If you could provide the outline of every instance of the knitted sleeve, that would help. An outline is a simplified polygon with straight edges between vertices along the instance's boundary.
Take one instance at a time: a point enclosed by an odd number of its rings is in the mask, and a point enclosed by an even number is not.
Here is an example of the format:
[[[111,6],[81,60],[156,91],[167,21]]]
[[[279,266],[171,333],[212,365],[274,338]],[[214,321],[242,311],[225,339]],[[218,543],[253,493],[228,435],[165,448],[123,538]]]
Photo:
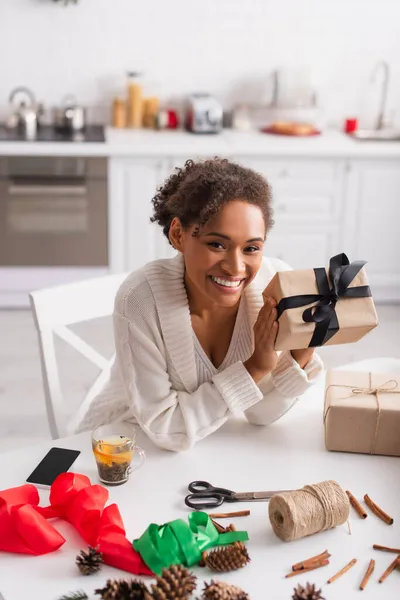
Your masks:
[[[286,413],[296,402],[301,395],[310,387],[314,384],[316,380],[323,372],[323,364],[319,356],[315,352],[312,358],[302,370],[298,364],[291,355],[290,351],[281,352],[277,365],[272,373],[263,378],[258,385],[263,394],[263,399],[256,405],[245,411],[245,415],[249,422],[258,425],[267,425],[278,419]]]
[[[174,451],[186,450],[216,430],[226,421],[230,414],[240,413],[248,409],[263,398],[263,394],[251,377],[242,362],[235,363],[213,377],[212,381],[201,384],[193,393],[173,389],[168,372],[165,354],[147,332],[121,314],[114,314],[114,324],[117,361],[132,413],[141,427],[158,446]]]

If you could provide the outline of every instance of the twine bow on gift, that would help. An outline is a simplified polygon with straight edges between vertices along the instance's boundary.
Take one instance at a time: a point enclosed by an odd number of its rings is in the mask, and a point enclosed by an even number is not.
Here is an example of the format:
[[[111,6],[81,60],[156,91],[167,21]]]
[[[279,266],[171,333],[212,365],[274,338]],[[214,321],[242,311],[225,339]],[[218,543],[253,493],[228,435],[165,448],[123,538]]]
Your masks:
[[[377,395],[377,399],[379,393],[384,393],[393,392],[398,386],[397,381],[393,380],[389,380],[382,385],[375,388],[369,387],[370,388],[356,387],[352,389],[352,394]],[[394,393],[400,393],[400,389],[399,391]],[[387,387],[391,384],[391,387]],[[371,376],[371,373],[368,374]]]
[[[377,415],[374,434],[370,454],[374,454],[379,431],[381,412],[381,405],[379,395],[387,393],[396,394],[400,394],[400,387],[397,381],[393,379],[387,381],[380,386],[372,387],[372,373],[368,371],[369,381],[369,387],[356,387],[344,384],[331,384],[326,390],[325,399],[329,389],[332,387],[341,387],[351,389],[351,395],[339,399],[344,400],[350,398],[354,395],[368,395],[375,396],[376,401]],[[324,423],[325,423],[327,415],[331,407],[329,406],[324,414]]]
[[[315,329],[308,347],[322,346],[339,331],[339,324],[335,308],[339,298],[363,298],[371,296],[371,291],[368,285],[363,286],[349,287],[356,276],[366,263],[362,261],[355,261],[351,263],[345,253],[331,257],[329,265],[329,280],[325,268],[314,268],[315,277],[319,294],[304,294],[282,298],[277,307],[278,319],[285,310],[302,307],[317,302],[314,306],[304,310],[302,317],[304,322],[315,322]]]

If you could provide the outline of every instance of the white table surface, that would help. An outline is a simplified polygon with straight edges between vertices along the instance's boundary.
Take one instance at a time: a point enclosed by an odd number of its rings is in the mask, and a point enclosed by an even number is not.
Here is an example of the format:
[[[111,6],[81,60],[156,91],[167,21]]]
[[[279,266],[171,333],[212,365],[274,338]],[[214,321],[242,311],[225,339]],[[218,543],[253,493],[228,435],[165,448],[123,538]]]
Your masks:
[[[290,600],[295,583],[309,581],[323,587],[323,593],[327,600],[356,598],[360,592],[358,587],[371,558],[376,559],[376,570],[363,594],[365,598],[394,599],[399,597],[400,572],[394,572],[382,585],[376,582],[395,555],[372,550],[372,543],[400,547],[400,463],[399,458],[326,452],[324,448],[322,417],[323,385],[322,380],[285,416],[269,428],[251,426],[241,419],[231,420],[216,433],[200,443],[191,451],[179,454],[163,451],[155,447],[139,432],[139,443],[147,452],[146,464],[133,474],[127,485],[109,489],[110,500],[119,505],[129,540],[139,537],[151,522],[160,524],[180,517],[185,518],[189,511],[184,503],[188,482],[201,478],[220,486],[240,491],[294,488],[334,478],[346,489],[350,489],[360,500],[366,492],[394,518],[394,525],[388,526],[371,514],[364,522],[351,508],[350,519],[352,534],[348,532],[347,525],[290,543],[281,542],[273,532],[268,519],[268,504],[264,502],[227,504],[220,509],[233,510],[251,508],[251,516],[234,519],[237,529],[246,529],[251,537],[247,544],[252,563],[238,571],[218,576],[197,566],[193,570],[201,582],[212,577],[239,585],[249,593],[252,600]],[[89,577],[80,576],[75,565],[75,555],[86,546],[74,529],[66,522],[56,521],[56,526],[68,540],[57,552],[38,557],[0,553],[0,591],[6,600],[53,600],[70,591],[84,588],[92,599],[94,589],[103,585],[107,578],[130,577],[127,573],[105,566],[100,573]],[[82,450],[73,471],[88,475],[94,484],[98,482],[88,434],[76,436],[0,455],[0,489],[20,485],[52,445]],[[288,580],[284,577],[293,563],[326,550],[332,554],[330,566]],[[353,558],[359,559],[357,565],[332,585],[325,585],[325,581]],[[48,491],[40,490],[41,505],[47,505]]]

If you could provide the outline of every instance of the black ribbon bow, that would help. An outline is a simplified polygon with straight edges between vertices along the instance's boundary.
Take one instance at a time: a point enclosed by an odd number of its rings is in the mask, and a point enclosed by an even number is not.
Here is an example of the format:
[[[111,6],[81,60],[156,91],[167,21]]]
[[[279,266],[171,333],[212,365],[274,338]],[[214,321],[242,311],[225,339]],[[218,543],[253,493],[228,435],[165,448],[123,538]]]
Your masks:
[[[317,286],[319,294],[305,294],[283,298],[277,305],[278,319],[285,310],[304,306],[316,302],[314,306],[304,310],[302,317],[304,322],[315,322],[315,329],[309,347],[321,346],[334,336],[339,329],[339,325],[335,308],[337,301],[341,298],[362,298],[372,296],[369,286],[348,287],[365,264],[365,261],[357,261],[350,263],[346,254],[342,253],[331,258],[329,265],[329,281],[325,268],[314,268]]]

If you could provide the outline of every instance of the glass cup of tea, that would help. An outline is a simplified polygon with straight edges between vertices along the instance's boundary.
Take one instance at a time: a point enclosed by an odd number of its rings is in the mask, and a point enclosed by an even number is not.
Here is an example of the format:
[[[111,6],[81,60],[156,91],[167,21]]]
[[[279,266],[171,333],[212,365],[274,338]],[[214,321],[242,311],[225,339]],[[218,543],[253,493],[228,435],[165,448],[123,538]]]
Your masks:
[[[145,451],[136,445],[136,431],[129,423],[119,422],[107,425],[104,425],[97,428],[92,432],[92,448],[96,461],[100,482],[106,485],[119,485],[125,483],[128,479],[131,472],[139,468],[143,463],[145,459]]]

